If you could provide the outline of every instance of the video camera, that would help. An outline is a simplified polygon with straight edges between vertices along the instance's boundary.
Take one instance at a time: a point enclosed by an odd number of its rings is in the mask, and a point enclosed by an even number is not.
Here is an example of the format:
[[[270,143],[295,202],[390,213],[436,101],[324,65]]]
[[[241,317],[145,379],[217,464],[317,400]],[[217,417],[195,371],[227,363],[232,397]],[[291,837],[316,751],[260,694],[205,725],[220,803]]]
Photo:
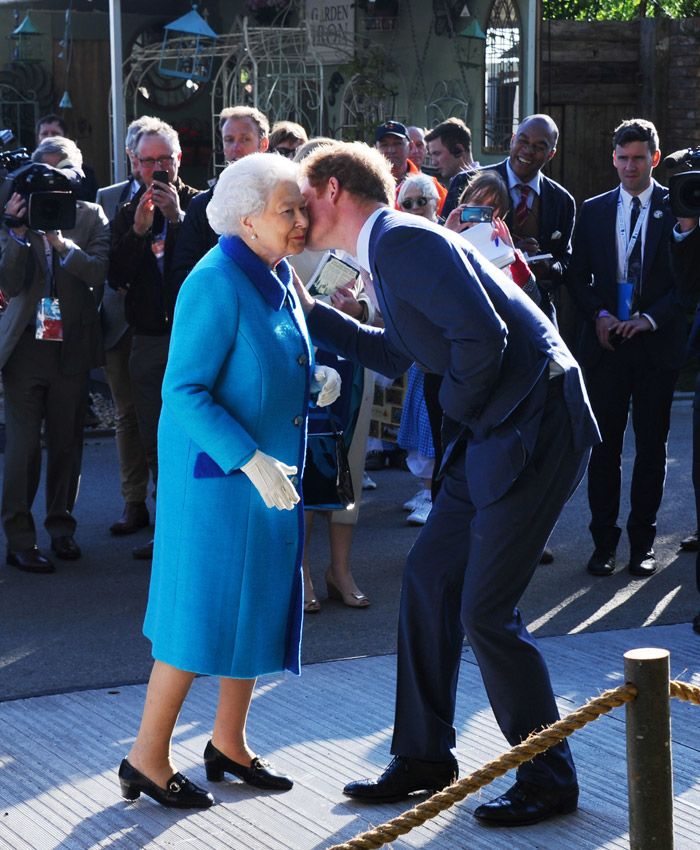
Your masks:
[[[8,227],[29,226],[32,230],[43,231],[74,228],[76,219],[75,188],[79,185],[83,176],[79,169],[58,169],[46,164],[31,162],[27,148],[18,148],[11,151],[0,151],[0,210],[4,208],[12,193],[18,193],[27,200],[27,215],[22,220],[4,213],[3,221]],[[7,146],[14,137],[11,130],[0,130],[0,145]]]
[[[697,147],[676,151],[665,158],[663,164],[670,171],[682,167],[684,170],[676,174],[672,174],[669,179],[669,197],[671,208],[675,216],[685,218],[700,218],[700,146]]]

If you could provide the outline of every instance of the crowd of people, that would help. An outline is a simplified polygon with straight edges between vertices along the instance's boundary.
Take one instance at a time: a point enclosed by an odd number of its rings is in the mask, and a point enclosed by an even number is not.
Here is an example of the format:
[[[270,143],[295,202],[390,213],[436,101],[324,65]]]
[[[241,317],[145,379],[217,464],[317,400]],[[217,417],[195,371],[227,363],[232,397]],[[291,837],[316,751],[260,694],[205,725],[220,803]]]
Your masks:
[[[424,526],[407,559],[400,605],[393,759],[378,779],[351,782],[343,793],[369,803],[402,799],[415,791],[442,789],[456,778],[454,712],[461,648],[466,636],[475,654],[498,725],[511,745],[559,718],[547,668],[516,607],[538,564],[556,557],[546,545],[564,504],[587,471],[592,553],[584,566],[593,577],[613,574],[620,537],[621,451],[631,405],[635,450],[628,521],[629,573],[640,580],[655,574],[656,517],[663,495],[672,397],[686,350],[686,314],[700,290],[698,219],[674,217],[653,172],[660,160],[659,134],[646,119],[627,119],[612,131],[612,160],[620,185],[576,208],[572,194],[542,172],[557,151],[558,129],[549,115],[530,115],[516,128],[505,160],[482,167],[473,160],[470,129],[454,117],[427,131],[392,119],[377,126],[372,145],[315,138],[290,120],[271,125],[255,107],[223,109],[218,125],[227,166],[205,192],[182,182],[179,134],[163,120],[145,115],[130,124],[124,144],[131,175],[119,184],[92,189],[79,150],[56,115],[39,120],[33,163],[70,180],[76,197],[74,224],[58,229],[33,228],[27,195],[15,190],[7,197],[0,237],[0,359],[5,397],[6,441],[2,510],[8,564],[29,573],[53,573],[53,557],[38,548],[32,509],[41,471],[42,425],[47,446],[47,529],[56,559],[80,559],[73,508],[78,491],[90,369],[103,366],[114,404],[123,512],[108,530],[123,537],[150,525],[149,492],[155,503],[154,539],[132,555],[153,561],[144,632],[152,642],[154,662],[139,732],[119,771],[122,794],[131,801],[143,793],[167,807],[207,808],[215,798],[175,769],[170,746],[179,712],[196,673],[220,677],[220,696],[212,735],[203,756],[208,781],[217,782],[229,773],[258,788],[289,790],[294,782],[252,751],[245,740],[248,711],[257,676],[284,670],[299,674],[303,615],[320,611],[303,542],[315,515],[327,519],[332,561],[325,576],[328,595],[357,610],[371,605],[353,578],[350,553],[363,485],[374,376],[408,376],[398,441],[421,488],[409,505],[409,522]],[[481,822],[515,827],[576,810],[579,790],[571,752],[564,741],[519,768],[512,788],[474,811]],[[308,439],[325,431],[336,448],[331,478],[347,463],[353,498],[318,501],[303,474]],[[563,286],[580,313],[580,333],[567,347],[557,329],[556,304]],[[693,479],[700,513],[700,401],[695,406]],[[697,552],[697,530],[680,545]]]

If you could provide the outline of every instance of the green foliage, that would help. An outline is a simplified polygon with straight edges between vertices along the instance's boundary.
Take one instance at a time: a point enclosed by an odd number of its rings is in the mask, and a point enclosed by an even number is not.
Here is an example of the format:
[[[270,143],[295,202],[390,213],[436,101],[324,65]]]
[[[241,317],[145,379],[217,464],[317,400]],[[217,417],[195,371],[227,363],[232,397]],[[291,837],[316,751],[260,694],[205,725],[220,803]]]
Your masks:
[[[645,0],[598,0],[542,0],[542,15],[544,20],[577,20],[581,21],[610,20],[626,21],[636,19],[642,14],[648,17],[668,16],[674,18],[700,17],[700,0]]]

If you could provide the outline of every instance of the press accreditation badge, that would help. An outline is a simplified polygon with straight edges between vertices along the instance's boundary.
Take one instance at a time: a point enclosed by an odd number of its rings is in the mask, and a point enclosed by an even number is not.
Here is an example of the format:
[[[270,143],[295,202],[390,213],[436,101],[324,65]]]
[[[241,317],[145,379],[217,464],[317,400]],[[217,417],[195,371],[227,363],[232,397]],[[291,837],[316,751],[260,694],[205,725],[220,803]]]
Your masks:
[[[35,335],[36,339],[48,341],[63,341],[63,332],[62,321],[59,302],[58,298],[43,297],[38,304],[36,318],[36,328]]]

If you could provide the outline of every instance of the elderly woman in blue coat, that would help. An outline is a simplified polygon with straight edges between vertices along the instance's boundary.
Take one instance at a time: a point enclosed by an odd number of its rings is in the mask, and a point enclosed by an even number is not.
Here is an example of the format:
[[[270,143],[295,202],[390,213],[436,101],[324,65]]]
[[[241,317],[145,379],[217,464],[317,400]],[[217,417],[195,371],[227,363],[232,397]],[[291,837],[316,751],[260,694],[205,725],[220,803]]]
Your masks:
[[[132,801],[143,792],[167,807],[204,808],[214,803],[212,795],[176,771],[169,754],[172,735],[182,705],[196,673],[221,676],[219,699],[212,736],[203,753],[207,779],[217,782],[230,773],[257,787],[288,790],[293,782],[251,751],[245,738],[246,719],[257,675],[286,670],[299,674],[303,593],[300,563],[303,544],[303,515],[297,491],[305,454],[306,413],[311,397],[320,405],[332,403],[340,392],[338,374],[324,367],[313,369],[313,352],[285,256],[303,251],[309,221],[296,180],[296,166],[285,158],[254,154],[229,165],[222,174],[207,211],[211,227],[221,235],[219,242],[193,269],[179,293],[163,390],[163,404],[158,436],[160,469],[154,558],[144,633],[152,642],[154,660],[140,730],[119,771],[122,794]]]

